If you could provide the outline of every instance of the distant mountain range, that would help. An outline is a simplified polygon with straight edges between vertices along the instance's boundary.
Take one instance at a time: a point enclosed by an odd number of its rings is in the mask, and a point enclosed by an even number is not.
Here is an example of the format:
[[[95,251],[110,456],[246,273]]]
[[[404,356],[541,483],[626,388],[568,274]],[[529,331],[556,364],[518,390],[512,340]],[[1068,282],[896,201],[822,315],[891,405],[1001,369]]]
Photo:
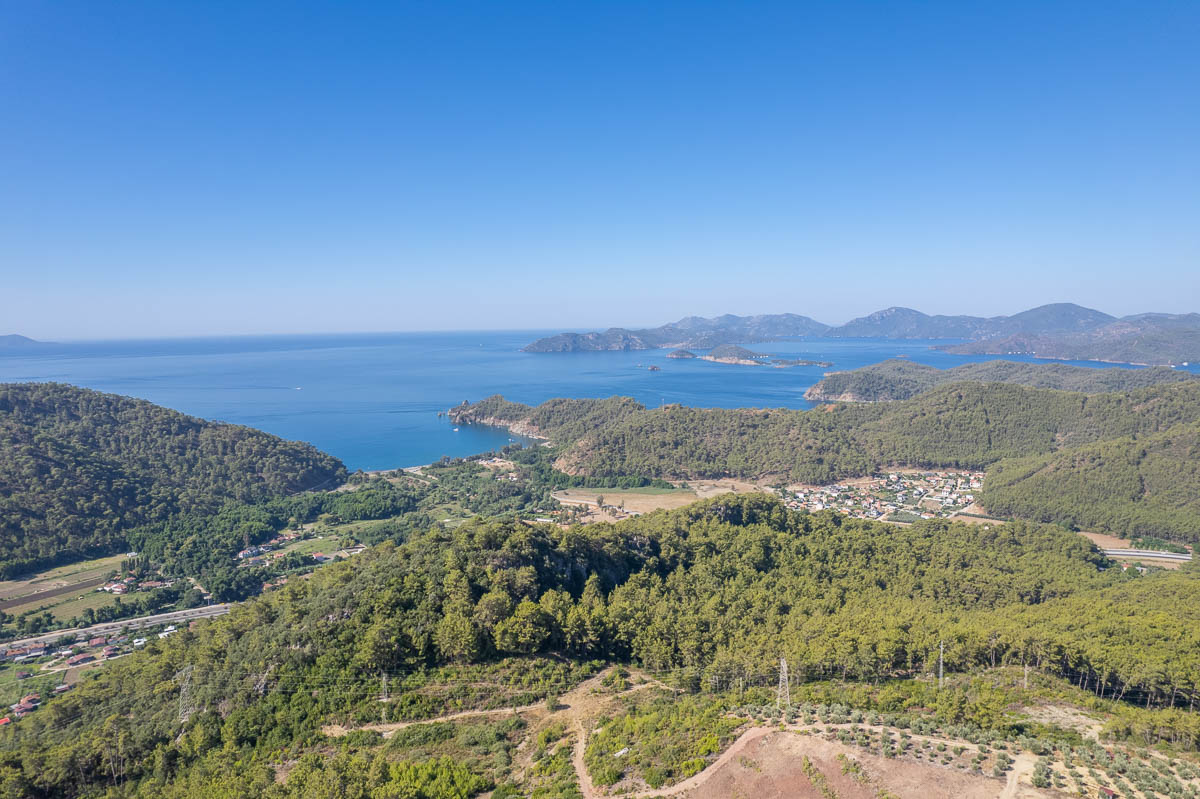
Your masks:
[[[603,332],[575,333],[563,333],[540,339],[524,348],[526,352],[567,352],[641,350],[671,347],[686,347],[707,349],[726,344],[748,343],[782,338],[825,335],[830,327],[808,317],[791,314],[743,316],[725,315],[709,319],[692,316],[656,328],[633,330],[611,328]]]
[[[1200,361],[1200,314],[1193,313],[1178,315],[1147,313],[1114,320],[1107,324],[1072,332],[1048,333],[1022,332],[998,339],[987,339],[938,348],[956,354],[1029,354],[1037,357],[1072,360],[1092,360],[1153,365],[1176,365]]]
[[[889,338],[968,339],[968,343],[942,346],[945,351],[963,354],[1027,354],[1047,358],[1173,365],[1200,360],[1200,314],[1145,313],[1121,318],[1067,302],[1040,306],[1011,316],[990,317],[930,315],[908,308],[892,307],[855,319],[840,326],[829,326],[811,318],[794,314],[744,316],[725,315],[713,318],[690,317],[654,328],[636,329],[611,328],[603,332],[563,333],[537,340],[523,349],[534,353],[638,350],[676,347],[706,349],[729,344],[741,344],[808,336]]]

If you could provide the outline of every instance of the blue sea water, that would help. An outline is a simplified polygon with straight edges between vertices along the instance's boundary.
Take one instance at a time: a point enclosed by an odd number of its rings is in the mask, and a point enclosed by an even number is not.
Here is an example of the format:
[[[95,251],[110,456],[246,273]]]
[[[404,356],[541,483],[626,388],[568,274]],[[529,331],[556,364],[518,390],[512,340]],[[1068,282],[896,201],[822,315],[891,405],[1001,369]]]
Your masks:
[[[547,331],[503,331],[247,337],[66,343],[27,350],[0,351],[0,381],[57,381],[145,399],[201,417],[249,425],[286,438],[307,441],[343,460],[350,469],[374,470],[426,463],[445,455],[462,456],[501,447],[512,440],[506,431],[470,425],[458,429],[439,413],[458,403],[499,393],[512,400],[533,404],[558,396],[579,397],[631,396],[649,407],[671,402],[700,407],[809,407],[802,394],[828,370],[820,367],[768,368],[666,358],[668,350],[561,354],[524,354],[520,348]],[[899,355],[943,369],[993,356],[956,356],[930,349],[937,341],[810,338],[753,345],[755,350],[792,358],[831,361],[835,370],[853,369]],[[1030,357],[1004,356],[1011,360],[1034,361]]]

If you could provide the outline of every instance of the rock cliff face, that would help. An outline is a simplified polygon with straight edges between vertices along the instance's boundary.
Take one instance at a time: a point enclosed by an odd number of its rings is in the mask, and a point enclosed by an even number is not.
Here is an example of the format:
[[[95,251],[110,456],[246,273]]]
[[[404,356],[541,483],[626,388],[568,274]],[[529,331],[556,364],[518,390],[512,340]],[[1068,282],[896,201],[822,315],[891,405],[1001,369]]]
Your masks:
[[[490,415],[475,406],[466,405],[450,409],[447,416],[456,424],[478,424],[508,429],[512,433],[526,437],[545,440],[547,436],[535,425],[524,419],[514,419],[496,415]]]

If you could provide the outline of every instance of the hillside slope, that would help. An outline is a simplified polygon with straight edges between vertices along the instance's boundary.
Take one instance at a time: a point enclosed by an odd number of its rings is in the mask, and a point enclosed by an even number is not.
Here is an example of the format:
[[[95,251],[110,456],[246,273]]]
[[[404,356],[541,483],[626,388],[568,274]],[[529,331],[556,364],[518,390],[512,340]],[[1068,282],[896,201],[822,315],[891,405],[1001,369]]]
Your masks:
[[[1026,456],[1125,435],[1155,433],[1180,423],[1200,420],[1200,380],[1124,392],[1090,395],[994,383],[961,383],[939,387],[908,400],[883,404],[849,404],[809,410],[775,409],[698,409],[674,405],[648,410],[628,399],[588,400],[553,400],[535,408],[492,398],[481,404],[460,406],[452,412],[458,422],[482,421],[481,416],[536,433],[566,447],[560,463],[566,471],[595,476],[636,475],[670,478],[777,475],[803,482],[826,483],[844,477],[869,474],[889,464],[934,467],[983,468],[1003,458]]]
[[[491,756],[501,741],[480,726],[463,730],[486,754],[448,762],[430,757],[430,747],[458,731],[443,724],[415,727],[386,741],[366,731],[334,740],[321,735],[322,725],[426,719],[456,710],[536,703],[595,669],[597,661],[634,662],[682,686],[680,705],[719,685],[772,677],[782,654],[801,681],[828,677],[871,684],[929,669],[943,640],[947,672],[977,670],[1001,663],[1033,663],[1048,672],[1087,680],[1097,693],[1146,692],[1145,704],[1186,706],[1198,693],[1196,607],[1172,613],[1180,595],[1196,591],[1195,574],[1140,578],[1114,569],[1081,538],[1052,526],[921,523],[908,528],[790,512],[768,497],[728,495],[623,522],[570,528],[475,518],[452,533],[433,529],[397,546],[384,544],[235,610],[229,617],[147,645],[0,733],[0,758],[7,795],[27,797],[225,797],[330,799],[343,796],[466,797],[530,775],[509,759]],[[947,723],[969,720],[1003,730],[1009,722],[1001,710],[983,711],[978,686],[937,695],[935,713]],[[1162,709],[1145,734],[1194,749],[1197,737],[1189,720]],[[907,689],[935,701],[921,685],[890,682],[893,702]],[[577,796],[568,791],[534,793],[514,785],[499,795]],[[696,757],[676,751],[655,753],[656,758]],[[392,701],[379,699],[391,675]],[[374,790],[346,793],[366,780]]]
[[[854,370],[830,373],[804,393],[806,399],[817,401],[872,402],[905,400],[940,385],[958,382],[999,382],[1042,388],[1093,393],[1124,391],[1156,385],[1200,379],[1200,375],[1160,366],[1143,369],[1124,369],[1116,367],[1103,369],[1056,364],[1033,364],[999,360],[963,365],[944,370],[902,359],[892,359]]]
[[[989,471],[980,500],[990,513],[1067,524],[1082,529],[1110,532],[1125,537],[1147,536],[1166,537],[1200,543],[1200,424],[1191,423],[1148,436],[1118,438],[1038,456],[1000,461]]]
[[[254,502],[340,482],[347,474],[341,462],[307,444],[287,441],[249,427],[202,420],[143,401],[60,384],[0,384],[0,571],[9,574],[45,562],[120,551],[126,546],[125,532],[136,526],[161,523],[178,514],[215,511],[227,500]]]

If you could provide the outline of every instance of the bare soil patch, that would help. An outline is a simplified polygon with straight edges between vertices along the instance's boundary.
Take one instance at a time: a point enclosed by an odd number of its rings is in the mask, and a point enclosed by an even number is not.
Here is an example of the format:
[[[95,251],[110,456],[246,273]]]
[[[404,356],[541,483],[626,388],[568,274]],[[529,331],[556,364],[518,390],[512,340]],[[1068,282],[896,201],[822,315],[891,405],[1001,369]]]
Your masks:
[[[1103,722],[1097,720],[1072,707],[1055,705],[1026,707],[1021,711],[1032,720],[1044,724],[1057,726],[1078,731],[1086,738],[1099,741],[1099,733],[1103,726]]]
[[[1086,532],[1081,532],[1080,535],[1084,536],[1103,549],[1108,549],[1131,548],[1131,543],[1130,539],[1122,538],[1100,533]]]
[[[600,488],[602,489],[570,489],[554,493],[554,498],[565,504],[584,505],[594,507],[598,496],[603,496],[606,505],[623,506],[627,512],[645,513],[660,509],[672,509],[685,506],[696,501],[698,497],[694,491],[676,491],[661,493],[645,493]]]
[[[876,799],[881,789],[904,799],[997,799],[1005,789],[1004,781],[931,765],[881,757],[848,745],[784,731],[771,731],[752,740],[737,754],[712,772],[704,782],[681,795],[692,799],[823,799],[828,796],[803,769],[804,757],[824,778],[829,789],[841,799]],[[860,765],[867,781],[860,781],[850,774],[843,774],[843,763],[838,754]],[[1022,787],[1020,796],[1041,799],[1053,795]]]
[[[698,497],[707,498],[728,493],[759,493],[766,492],[770,489],[751,482],[733,479],[723,479],[719,480],[705,480],[693,481],[688,484]]]

